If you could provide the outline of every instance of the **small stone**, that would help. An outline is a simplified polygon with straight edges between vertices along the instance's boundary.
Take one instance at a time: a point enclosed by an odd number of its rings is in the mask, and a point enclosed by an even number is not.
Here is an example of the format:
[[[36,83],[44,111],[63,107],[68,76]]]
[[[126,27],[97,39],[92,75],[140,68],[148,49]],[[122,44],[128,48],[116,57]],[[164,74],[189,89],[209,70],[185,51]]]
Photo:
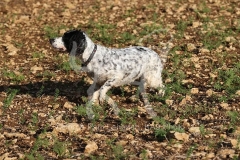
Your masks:
[[[179,116],[175,121],[175,125],[178,124],[179,124],[180,120]]]
[[[172,100],[167,99],[166,102],[166,103],[168,106],[172,106],[174,101]]]
[[[69,102],[65,102],[64,106],[62,107],[69,109],[73,109],[75,107]]]
[[[240,90],[237,90],[236,95],[239,95],[240,97]]]
[[[190,124],[186,118],[184,121],[183,119],[183,127],[185,128],[189,128],[190,126]]]
[[[209,134],[204,136],[206,137],[204,138],[211,138],[216,137],[216,134]]]
[[[208,49],[202,48],[200,49],[200,53],[210,53],[210,51]]]
[[[216,74],[210,73],[209,72],[209,76],[212,78],[216,78],[218,76]]]
[[[192,88],[191,90],[191,94],[198,94],[199,93],[199,89],[197,88]]]
[[[192,23],[192,27],[195,28],[196,28],[202,25],[202,23],[197,21],[196,21]]]
[[[199,57],[191,57],[191,61],[194,62],[198,62],[199,61]]]
[[[229,105],[228,103],[221,103],[220,106],[225,109],[228,109]]]
[[[187,83],[192,84],[195,82],[193,80],[189,79],[186,79],[182,80],[183,85],[184,84],[189,84]]]
[[[152,158],[153,156],[152,152],[148,150],[145,150],[145,152],[140,154],[140,157],[141,159]]]
[[[134,138],[135,137],[131,134],[127,134],[129,135],[126,135],[126,138],[129,140],[133,140]]]
[[[198,127],[191,127],[190,129],[189,127],[189,132],[193,134],[200,134],[200,128]]]
[[[67,133],[71,135],[73,134],[77,134],[83,132],[81,131],[85,130],[85,127],[84,126],[77,123],[69,123],[65,125],[64,124],[60,124],[55,128],[53,132],[56,133],[62,133],[67,134]]]
[[[6,35],[5,38],[6,41],[8,42],[12,41],[12,37],[8,35]]]
[[[5,47],[6,47],[8,55],[12,56],[16,55],[19,50],[19,49],[14,46],[13,44],[9,43],[5,44],[2,45]]]
[[[124,25],[124,23],[122,22],[118,22],[117,25],[119,27],[123,27]]]
[[[215,153],[210,153],[206,155],[206,158],[210,159],[215,157]]]
[[[30,68],[32,69],[30,69],[33,74],[34,72],[34,74],[38,71],[42,71],[43,69],[44,68],[40,66],[36,66],[36,65],[32,67]]]
[[[220,134],[220,138],[222,138],[226,139],[227,137],[227,135],[225,134]]]
[[[197,63],[193,65],[196,66],[194,67],[198,69],[201,68],[201,65]]]
[[[67,31],[64,29],[62,29],[58,32],[62,35]]]
[[[53,109],[56,109],[60,107],[60,105],[58,104],[54,104],[53,107]]]
[[[230,139],[230,141],[233,147],[236,148],[240,148],[240,144],[237,139]]]
[[[88,143],[85,148],[84,153],[88,155],[92,153],[98,149],[98,147],[96,143],[94,142],[88,142]]]
[[[64,1],[65,4],[67,8],[72,9],[76,8],[76,6],[72,3],[68,1]]]
[[[213,95],[213,91],[214,90],[210,89],[206,91],[207,97],[211,97]]]
[[[183,106],[187,104],[186,98],[183,98],[181,102],[178,104],[181,106]]]
[[[117,142],[116,141],[116,145],[125,146],[127,146],[125,145],[129,142],[127,141],[121,140]]]
[[[214,118],[212,114],[207,114],[209,115],[205,115],[205,116],[200,119],[202,120],[212,120]]]
[[[235,154],[235,150],[231,149],[220,149],[222,150],[218,151],[218,156],[219,154],[220,158],[225,158],[229,157],[233,158],[234,154]]]
[[[187,142],[189,139],[189,135],[185,133],[183,133],[175,132],[174,135],[177,140],[179,140]]]
[[[191,43],[188,43],[187,46],[187,51],[194,51],[192,50],[196,49],[195,45]]]

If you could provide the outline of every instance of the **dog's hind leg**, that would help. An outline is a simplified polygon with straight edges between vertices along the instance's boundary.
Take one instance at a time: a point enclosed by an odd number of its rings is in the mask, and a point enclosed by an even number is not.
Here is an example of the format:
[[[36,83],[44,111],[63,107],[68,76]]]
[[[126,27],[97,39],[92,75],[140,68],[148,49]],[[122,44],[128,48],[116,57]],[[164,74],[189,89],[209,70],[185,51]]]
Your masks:
[[[153,110],[152,106],[149,101],[148,98],[146,91],[146,87],[147,85],[145,81],[144,77],[141,77],[141,79],[139,85],[139,90],[142,97],[144,103],[144,107],[149,115],[152,117],[156,117],[157,115],[155,111]]]

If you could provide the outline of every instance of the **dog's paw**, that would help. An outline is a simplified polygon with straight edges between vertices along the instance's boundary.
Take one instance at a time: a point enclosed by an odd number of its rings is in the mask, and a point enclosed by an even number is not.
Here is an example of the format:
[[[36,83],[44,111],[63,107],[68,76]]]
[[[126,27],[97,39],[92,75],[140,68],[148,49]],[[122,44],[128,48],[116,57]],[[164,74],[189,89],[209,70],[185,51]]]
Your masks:
[[[117,117],[119,115],[120,111],[120,109],[116,106],[114,107],[113,108],[114,113]]]
[[[152,105],[147,105],[145,106],[144,106],[146,110],[146,111],[151,117],[152,118],[156,117],[157,115],[157,113],[153,110]]]
[[[95,115],[92,109],[93,105],[93,102],[91,101],[89,101],[86,106],[86,113],[89,119],[91,120],[95,118]]]
[[[158,92],[158,95],[163,97],[165,94],[165,90],[164,89],[160,89]]]

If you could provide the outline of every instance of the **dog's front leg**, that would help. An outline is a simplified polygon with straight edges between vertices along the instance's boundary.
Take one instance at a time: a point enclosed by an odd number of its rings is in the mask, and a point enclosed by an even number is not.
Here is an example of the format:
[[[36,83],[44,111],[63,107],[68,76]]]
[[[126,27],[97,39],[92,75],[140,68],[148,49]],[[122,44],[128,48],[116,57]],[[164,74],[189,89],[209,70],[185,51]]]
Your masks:
[[[116,79],[113,79],[106,81],[102,87],[100,88],[99,93],[99,100],[101,104],[102,102],[102,104],[106,101],[112,108],[114,112],[115,115],[118,115],[120,111],[120,110],[117,106],[117,104],[113,101],[115,100],[111,99],[108,95],[107,97],[107,93],[113,86],[117,86],[118,82]]]
[[[101,90],[98,90],[96,91],[92,94],[91,99],[87,102],[86,107],[86,111],[89,119],[93,119],[95,116],[95,115],[92,108],[94,105],[98,104],[99,92]],[[92,88],[89,88],[89,91],[91,93],[90,91],[92,91],[93,85]]]
[[[87,92],[89,101],[90,100],[91,100],[93,96],[94,92],[96,88],[98,89],[96,82],[95,80],[92,85],[91,83],[91,85],[88,89]],[[97,99],[98,99],[98,98],[97,97]]]
[[[95,77],[92,85],[91,83],[91,85],[88,89],[87,92],[89,101],[87,103],[86,108],[87,114],[89,118],[89,119],[93,119],[95,116],[92,108],[94,105],[98,105],[99,104],[98,100],[99,96],[99,90],[95,91],[96,88],[98,88],[97,85],[97,80]]]

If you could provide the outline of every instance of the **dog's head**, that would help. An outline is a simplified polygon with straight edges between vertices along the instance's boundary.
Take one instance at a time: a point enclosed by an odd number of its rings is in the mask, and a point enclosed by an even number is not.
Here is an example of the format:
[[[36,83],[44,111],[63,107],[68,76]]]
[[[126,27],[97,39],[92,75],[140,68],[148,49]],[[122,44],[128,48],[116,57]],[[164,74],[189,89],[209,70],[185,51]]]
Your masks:
[[[84,33],[80,30],[71,30],[66,32],[65,32],[63,36],[62,37],[58,37],[53,39],[50,39],[50,42],[53,47],[61,51],[67,51],[69,54],[71,51],[73,46],[73,42],[75,41],[77,45],[77,48],[76,53],[78,54],[82,54],[84,51],[87,45],[86,41],[86,37]]]

